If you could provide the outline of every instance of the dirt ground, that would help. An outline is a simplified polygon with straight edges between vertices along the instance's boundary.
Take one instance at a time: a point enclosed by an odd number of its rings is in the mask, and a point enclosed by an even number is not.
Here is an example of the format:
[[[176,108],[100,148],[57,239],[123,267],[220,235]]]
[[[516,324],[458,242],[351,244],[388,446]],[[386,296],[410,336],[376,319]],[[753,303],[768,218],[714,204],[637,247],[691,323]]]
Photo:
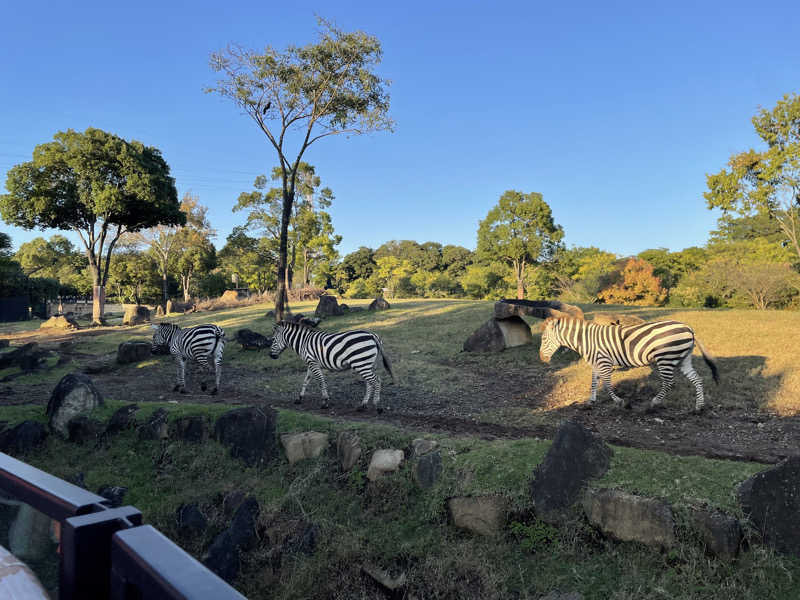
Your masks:
[[[701,415],[690,414],[688,406],[679,406],[668,397],[664,409],[654,414],[644,412],[653,389],[617,389],[620,395],[638,399],[630,410],[616,408],[611,402],[605,402],[590,410],[581,410],[581,403],[554,402],[552,387],[543,383],[541,374],[531,370],[482,370],[469,363],[451,362],[453,377],[468,379],[472,393],[448,393],[447,389],[427,390],[410,376],[394,385],[384,384],[380,415],[373,410],[358,412],[355,407],[364,395],[364,385],[354,373],[334,373],[327,376],[332,401],[329,409],[319,409],[321,396],[314,382],[303,405],[294,404],[296,396],[270,390],[270,376],[277,368],[263,351],[256,370],[234,364],[225,366],[220,394],[213,397],[199,390],[198,372],[189,376],[189,394],[173,394],[174,363],[166,356],[153,368],[139,369],[134,365],[115,367],[111,372],[91,375],[104,397],[126,402],[166,401],[173,400],[196,403],[263,404],[312,412],[341,420],[370,421],[396,425],[415,431],[479,437],[485,439],[531,437],[551,438],[561,422],[574,418],[613,444],[662,451],[676,454],[773,463],[800,452],[800,416],[781,417],[752,408],[741,408],[735,403],[714,402],[714,389],[709,390],[710,408]],[[51,382],[16,385],[13,380],[0,383],[0,401],[3,405],[20,404],[46,404],[53,386]],[[60,353],[79,367],[95,357],[61,348]],[[57,349],[60,338],[53,335],[44,346]],[[295,374],[298,393],[303,377],[303,371],[298,368]],[[100,332],[87,331],[85,335],[96,335]]]

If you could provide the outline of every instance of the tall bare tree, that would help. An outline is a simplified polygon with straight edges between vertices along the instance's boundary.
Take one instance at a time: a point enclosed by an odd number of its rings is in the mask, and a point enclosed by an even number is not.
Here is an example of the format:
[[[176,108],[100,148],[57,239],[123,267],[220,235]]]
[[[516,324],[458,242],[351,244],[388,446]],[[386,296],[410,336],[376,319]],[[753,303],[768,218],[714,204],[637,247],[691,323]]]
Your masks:
[[[215,86],[207,88],[207,92],[216,93],[231,100],[251,118],[265,135],[278,155],[282,188],[282,208],[275,308],[276,319],[283,320],[287,307],[286,270],[287,266],[287,232],[291,217],[299,166],[307,149],[318,140],[333,135],[365,133],[392,129],[393,123],[388,116],[389,103],[388,82],[375,73],[382,56],[381,44],[376,38],[360,31],[343,32],[328,21],[319,18],[318,42],[302,46],[291,45],[281,52],[269,46],[260,52],[233,45],[211,55],[211,68],[222,75]]]

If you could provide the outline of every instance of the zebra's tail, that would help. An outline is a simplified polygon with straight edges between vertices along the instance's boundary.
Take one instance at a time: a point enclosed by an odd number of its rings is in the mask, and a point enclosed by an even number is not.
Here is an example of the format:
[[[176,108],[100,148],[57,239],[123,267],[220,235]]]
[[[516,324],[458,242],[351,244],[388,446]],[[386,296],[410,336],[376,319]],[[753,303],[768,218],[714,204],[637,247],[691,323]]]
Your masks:
[[[396,382],[391,366],[391,362],[385,352],[381,339],[377,336],[375,336],[379,348],[383,363],[384,367],[389,374],[392,380],[392,384]]]
[[[713,378],[716,384],[719,384],[719,376],[718,369],[714,361],[714,357],[709,353],[708,353],[699,340],[695,336],[695,342],[697,346],[701,353],[704,360],[711,370]]]
[[[208,355],[213,359],[215,356],[216,349],[219,343],[220,339],[225,340],[225,334],[224,330],[220,329],[215,332],[215,341],[211,353]]]

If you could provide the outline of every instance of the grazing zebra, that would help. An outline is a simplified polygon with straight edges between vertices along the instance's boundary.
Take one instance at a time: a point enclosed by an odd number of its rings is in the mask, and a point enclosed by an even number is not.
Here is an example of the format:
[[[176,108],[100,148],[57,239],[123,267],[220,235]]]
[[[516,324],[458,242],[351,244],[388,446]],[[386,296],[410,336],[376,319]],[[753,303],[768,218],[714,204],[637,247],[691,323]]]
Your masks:
[[[356,370],[366,384],[366,395],[357,410],[365,410],[374,389],[374,405],[379,413],[383,410],[378,407],[380,399],[381,381],[376,371],[377,359],[381,357],[384,366],[394,382],[391,365],[384,351],[380,338],[375,334],[368,331],[358,330],[335,333],[329,333],[292,322],[281,322],[275,325],[270,353],[271,358],[277,359],[282,351],[289,346],[293,348],[308,367],[297,403],[302,402],[312,374],[319,380],[323,397],[322,408],[326,408],[330,399],[322,368],[334,371]]]
[[[206,324],[184,329],[168,322],[150,326],[155,330],[151,349],[152,353],[159,353],[160,349],[166,347],[175,358],[177,363],[177,382],[173,390],[185,394],[185,366],[187,361],[193,360],[200,364],[204,371],[213,368],[215,373],[215,385],[210,394],[216,395],[220,384],[221,364],[225,343],[225,333],[220,327],[210,324]],[[202,380],[201,388],[204,392],[207,387],[206,382]]]
[[[601,325],[573,318],[552,318],[545,319],[540,350],[541,361],[549,362],[552,356],[562,345],[580,353],[592,367],[592,377],[590,406],[596,401],[598,375],[616,404],[629,407],[630,401],[625,401],[614,393],[611,384],[611,373],[613,366],[634,367],[655,363],[661,379],[661,388],[651,401],[650,410],[658,408],[674,384],[673,373],[677,366],[695,386],[696,392],[695,412],[701,412],[704,407],[704,397],[701,379],[692,366],[692,351],[695,343],[710,368],[715,382],[719,382],[717,367],[698,340],[689,326],[675,321],[663,321],[626,326],[614,325]]]

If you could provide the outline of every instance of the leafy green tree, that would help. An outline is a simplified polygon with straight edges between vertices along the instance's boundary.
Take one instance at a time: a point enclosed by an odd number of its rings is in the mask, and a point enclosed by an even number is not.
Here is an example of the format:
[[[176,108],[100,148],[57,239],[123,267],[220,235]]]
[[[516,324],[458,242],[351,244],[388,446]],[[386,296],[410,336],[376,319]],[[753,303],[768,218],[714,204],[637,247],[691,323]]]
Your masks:
[[[371,277],[374,287],[380,290],[385,289],[389,297],[404,296],[413,289],[410,283],[410,277],[415,271],[414,267],[408,259],[402,260],[394,256],[385,256],[376,260],[377,266]]]
[[[207,274],[216,267],[217,261],[216,251],[212,239],[217,234],[211,227],[207,217],[207,207],[200,204],[198,197],[187,194],[181,204],[181,209],[186,216],[186,226],[177,229],[175,243],[175,270],[179,275],[185,303],[191,300],[193,285],[197,277],[201,277]]]
[[[551,210],[539,193],[524,193],[510,189],[502,195],[498,203],[479,224],[477,252],[480,258],[490,261],[503,261],[511,267],[516,281],[518,299],[525,298],[525,282],[529,269],[537,270],[552,261],[560,247],[560,243],[563,236],[563,229],[554,223]]]
[[[4,232],[0,232],[0,297],[8,297],[22,295],[26,293],[26,289],[27,279],[21,266],[18,261],[14,260],[12,254],[12,244],[10,236]]]
[[[466,248],[454,245],[446,245],[442,248],[441,255],[442,267],[447,274],[452,278],[457,279],[464,274],[468,266],[474,262],[474,253]]]
[[[358,250],[348,254],[344,257],[340,265],[339,271],[343,280],[349,284],[359,279],[364,280],[369,279],[377,266],[374,257],[375,252],[371,249],[362,245]]]
[[[562,249],[558,254],[558,259],[554,275],[559,297],[568,302],[593,302],[597,300],[597,294],[611,283],[612,274],[617,268],[618,259],[615,254],[603,251],[595,247],[573,247],[569,249]]]
[[[10,193],[0,196],[0,213],[6,222],[28,229],[39,228],[53,228],[77,232],[85,248],[93,283],[93,318],[95,322],[103,322],[105,289],[114,248],[122,235],[161,224],[182,224],[184,216],[180,211],[173,178],[169,175],[169,168],[158,150],[135,141],[128,141],[98,129],[90,128],[82,133],[69,130],[55,134],[53,142],[38,145],[34,150],[32,160],[15,166],[8,172],[6,186]]]
[[[161,279],[156,264],[148,254],[135,249],[129,246],[115,253],[115,260],[111,263],[108,285],[116,294],[119,302],[131,301],[137,305],[151,299],[157,299],[160,293],[161,285]]]
[[[749,217],[761,216],[761,223],[768,217],[774,220],[780,229],[784,242],[792,246],[796,259],[800,259],[800,96],[793,94],[784,96],[771,111],[763,109],[751,119],[756,132],[766,146],[766,150],[758,151],[751,149],[731,156],[728,162],[728,168],[707,177],[708,190],[704,195],[709,209],[720,208],[724,217],[734,213]]]
[[[288,232],[296,190],[298,171],[304,154],[313,143],[327,136],[345,134],[351,135],[392,129],[392,121],[388,118],[389,98],[387,91],[388,82],[376,75],[374,71],[382,56],[380,41],[360,31],[346,33],[321,19],[318,43],[300,47],[292,45],[282,52],[268,46],[262,53],[237,47],[230,47],[211,56],[211,68],[222,75],[216,86],[206,89],[231,100],[252,119],[266,136],[278,155],[281,174],[282,209],[281,213],[277,267],[276,320],[284,319],[287,305],[286,271],[288,262]]]
[[[74,245],[65,237],[61,235],[52,235],[48,241],[40,236],[21,245],[15,256],[27,275],[34,275],[57,280],[60,285],[60,295],[76,294],[87,287],[85,280],[85,273],[88,263],[86,256],[76,249]],[[90,282],[87,289],[91,289]]]
[[[229,274],[241,282],[263,294],[275,285],[275,268],[276,257],[274,240],[270,238],[254,238],[247,235],[244,227],[235,227],[227,239],[227,243],[217,254],[220,266]]]
[[[324,209],[329,207],[335,198],[330,188],[320,188],[321,182],[312,165],[301,161],[298,171],[292,215],[287,232],[288,255],[285,282],[287,289],[291,289],[295,270],[298,262],[303,266],[303,286],[309,286],[314,266],[321,261],[331,261],[338,257],[335,248],[341,241],[341,236],[335,235],[330,215]],[[247,226],[273,238],[277,249],[279,246],[281,216],[283,211],[282,192],[280,188],[267,189],[267,178],[262,175],[256,178],[253,191],[240,194],[233,211],[248,210]],[[282,176],[281,169],[277,166],[272,173],[272,180],[280,180]]]
[[[510,268],[502,263],[495,262],[487,264],[473,264],[467,267],[464,274],[459,281],[460,285],[468,297],[478,299],[499,299],[507,296],[510,289],[508,279],[511,275]]]

